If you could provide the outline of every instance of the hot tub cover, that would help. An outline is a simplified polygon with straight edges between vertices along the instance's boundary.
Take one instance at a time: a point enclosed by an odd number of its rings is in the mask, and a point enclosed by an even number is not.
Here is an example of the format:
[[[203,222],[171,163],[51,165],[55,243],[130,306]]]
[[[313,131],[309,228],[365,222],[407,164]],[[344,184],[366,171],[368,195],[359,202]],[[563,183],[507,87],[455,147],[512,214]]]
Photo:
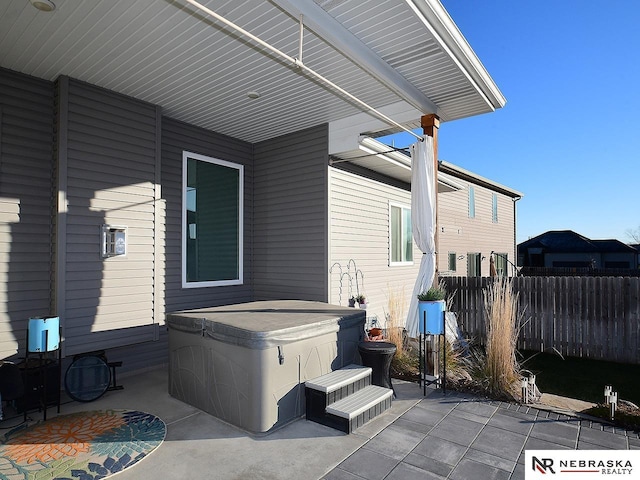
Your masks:
[[[363,323],[365,316],[364,310],[338,306],[320,302],[292,300],[279,300],[275,301],[261,301],[223,306],[196,309],[167,314],[166,321],[169,328],[184,332],[207,336],[222,342],[254,349],[265,349],[302,340],[347,328]]]

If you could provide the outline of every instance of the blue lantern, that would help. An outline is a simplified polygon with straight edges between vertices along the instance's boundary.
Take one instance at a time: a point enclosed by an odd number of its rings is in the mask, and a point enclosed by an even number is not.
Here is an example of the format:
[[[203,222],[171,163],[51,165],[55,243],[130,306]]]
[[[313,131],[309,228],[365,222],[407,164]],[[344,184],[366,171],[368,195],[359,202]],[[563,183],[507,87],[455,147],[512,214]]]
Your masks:
[[[29,319],[28,328],[28,352],[48,352],[58,350],[60,341],[59,317],[51,317],[47,318],[33,318]]]

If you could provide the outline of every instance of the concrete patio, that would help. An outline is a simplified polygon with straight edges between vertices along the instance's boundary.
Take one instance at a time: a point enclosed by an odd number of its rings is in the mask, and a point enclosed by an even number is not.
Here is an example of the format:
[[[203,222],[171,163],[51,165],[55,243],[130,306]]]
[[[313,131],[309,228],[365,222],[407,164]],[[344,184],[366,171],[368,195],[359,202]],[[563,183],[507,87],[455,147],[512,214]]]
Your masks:
[[[114,408],[138,409],[157,415],[167,423],[167,436],[162,445],[141,463],[118,474],[119,479],[202,478],[231,480],[270,479],[382,480],[441,479],[524,479],[524,449],[640,449],[638,434],[567,415],[450,392],[445,396],[438,390],[429,389],[427,397],[422,397],[422,389],[413,383],[395,382],[397,396],[391,409],[350,435],[301,419],[293,422],[270,435],[259,437],[252,436],[172,397],[167,392],[167,374],[165,369],[156,369],[144,373],[118,378],[125,390],[108,392],[101,399],[90,403],[66,402],[62,405],[61,414],[79,411]],[[54,415],[55,409],[49,409],[49,416]]]

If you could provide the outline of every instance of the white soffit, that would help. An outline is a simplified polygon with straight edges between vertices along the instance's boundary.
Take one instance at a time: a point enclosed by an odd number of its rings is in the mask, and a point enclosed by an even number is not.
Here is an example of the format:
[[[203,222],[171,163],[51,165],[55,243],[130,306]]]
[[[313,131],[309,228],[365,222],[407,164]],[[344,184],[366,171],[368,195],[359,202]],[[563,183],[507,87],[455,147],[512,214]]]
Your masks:
[[[57,8],[52,12],[37,11],[28,0],[1,0],[0,5],[0,67],[52,81],[62,74],[161,106],[165,115],[252,143],[325,123],[362,121],[361,131],[386,131],[388,125],[365,126],[373,117],[291,66],[286,64],[180,0],[54,0]],[[481,64],[454,40],[461,36],[437,0],[243,0],[201,0],[204,5],[291,56],[298,56],[300,12],[305,19],[303,63],[375,108],[405,111],[399,122],[413,128],[421,115],[435,110],[443,122],[488,112],[503,105],[494,103],[495,83],[482,75]],[[248,98],[247,92],[259,92],[259,98]]]

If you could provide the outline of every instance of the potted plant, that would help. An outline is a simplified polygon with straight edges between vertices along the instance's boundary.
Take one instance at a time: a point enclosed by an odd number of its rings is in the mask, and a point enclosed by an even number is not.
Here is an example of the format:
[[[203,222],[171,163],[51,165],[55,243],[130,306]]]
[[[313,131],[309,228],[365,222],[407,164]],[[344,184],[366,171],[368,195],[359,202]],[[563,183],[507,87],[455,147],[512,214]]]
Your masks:
[[[366,299],[364,295],[362,294],[358,294],[355,298],[356,303],[358,303],[360,309],[366,309]]]
[[[439,335],[444,333],[444,319],[446,291],[440,286],[436,287],[432,287],[427,290],[420,293],[417,297],[419,301],[419,332],[422,334],[432,334]]]
[[[350,297],[348,301],[349,303],[349,307],[355,307],[356,299],[355,297]]]

